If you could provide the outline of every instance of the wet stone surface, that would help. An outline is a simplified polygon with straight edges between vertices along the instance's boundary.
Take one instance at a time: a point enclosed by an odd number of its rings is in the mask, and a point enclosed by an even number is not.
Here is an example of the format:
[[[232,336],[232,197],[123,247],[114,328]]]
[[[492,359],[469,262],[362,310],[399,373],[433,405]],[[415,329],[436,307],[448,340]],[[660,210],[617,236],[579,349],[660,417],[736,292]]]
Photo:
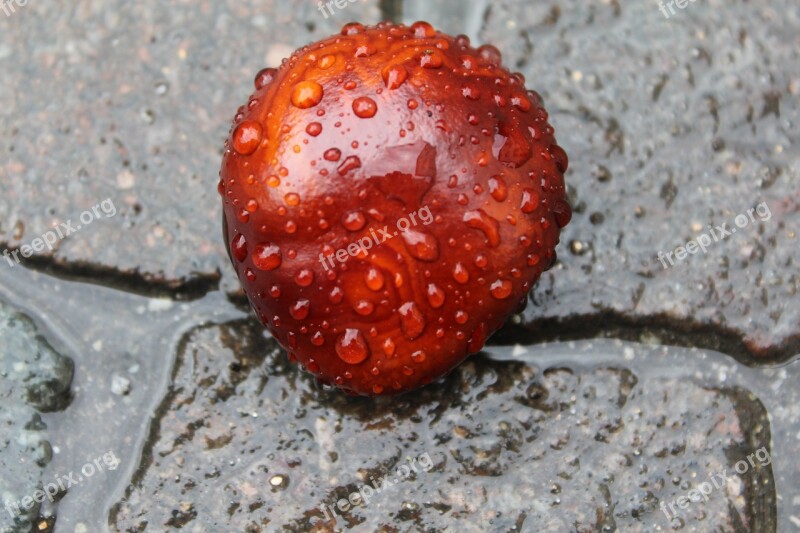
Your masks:
[[[666,20],[656,2],[588,4],[577,0],[519,8],[518,2],[487,2],[479,37],[503,50],[505,62],[518,68],[544,99],[561,146],[565,146],[572,164],[566,179],[576,213],[562,237],[561,264],[541,279],[524,320],[529,330],[560,329],[562,336],[590,336],[603,331],[648,326],[664,340],[719,349],[738,357],[787,358],[800,351],[800,306],[788,304],[797,300],[800,281],[797,250],[800,243],[800,196],[797,191],[800,155],[794,132],[800,119],[800,51],[787,43],[796,39],[800,6],[791,1],[730,5],[712,1],[692,3]],[[680,260],[674,251],[706,233],[709,244]],[[668,336],[659,331],[665,325],[672,330]],[[723,239],[723,223],[731,234]]]
[[[407,1],[404,12],[454,33],[463,32],[503,50],[506,64],[521,71],[544,98],[560,143],[571,157],[567,180],[577,214],[563,235],[558,268],[541,280],[525,318],[527,341],[549,338],[586,337],[646,326],[661,337],[664,324],[672,331],[663,340],[720,349],[739,358],[785,359],[800,351],[800,310],[784,304],[798,295],[796,253],[800,207],[797,194],[798,152],[791,133],[798,120],[800,56],[794,43],[800,8],[793,2],[728,6],[713,2],[694,3],[667,19],[653,3],[588,5],[577,0],[531,6],[514,1],[463,3]],[[238,288],[219,239],[219,202],[214,191],[224,137],[236,107],[252,90],[252,78],[262,66],[277,66],[295,47],[336,32],[345,20],[377,21],[386,2],[357,2],[324,18],[314,2],[191,3],[174,6],[93,2],[65,12],[31,4],[11,18],[0,18],[0,65],[10,82],[0,88],[4,126],[0,134],[0,195],[0,246],[26,245],[58,222],[78,221],[83,211],[111,198],[118,211],[111,219],[102,217],[26,261],[29,266],[146,293],[165,293],[194,297],[219,285],[231,292]],[[675,249],[723,224],[738,232],[679,261]],[[665,269],[657,253],[672,252],[674,265]],[[746,215],[747,224],[737,229],[736,216]],[[746,214],[764,201],[761,213]]]
[[[769,459],[770,435],[766,412],[756,397],[737,387],[710,387],[692,380],[654,376],[641,377],[627,368],[572,369],[476,358],[461,366],[441,384],[404,397],[373,401],[318,389],[308,376],[300,374],[255,322],[247,320],[193,330],[181,341],[174,381],[159,410],[158,433],[146,446],[142,464],[124,501],[112,513],[112,524],[122,532],[171,528],[252,531],[329,531],[347,527],[359,531],[441,531],[452,528],[469,531],[598,531],[651,531],[689,522],[688,531],[765,531],[775,527],[775,485]],[[703,473],[731,472],[742,459],[749,470],[709,491],[708,502],[697,503],[671,520],[659,508],[659,502],[673,502],[707,480]],[[336,514],[335,523],[330,508],[366,484],[376,488],[369,502]],[[748,465],[746,456],[762,448],[761,458]]]
[[[797,256],[800,201],[797,191],[800,6],[795,2],[693,2],[666,20],[655,3],[405,0],[406,22],[425,17],[438,28],[495,44],[543,97],[557,136],[571,158],[567,179],[575,213],[558,250],[561,259],[531,293],[529,306],[492,338],[486,356],[470,359],[442,382],[406,397],[372,401],[323,390],[292,366],[244,308],[221,238],[217,175],[224,139],[237,105],[246,101],[259,68],[278,65],[294,48],[336,32],[347,20],[375,23],[391,1],[358,1],[324,18],[313,1],[140,3],[116,0],[55,7],[32,1],[0,21],[0,250],[28,245],[57,223],[83,227],[16,266],[0,255],[0,519],[0,532],[200,531],[792,531],[800,526],[800,367],[796,361],[771,367],[800,353]],[[122,464],[13,520],[5,507],[110,449]],[[723,224],[738,232],[665,268],[659,257]],[[358,489],[386,476],[392,481],[368,501],[344,512],[329,509]],[[678,500],[724,473],[728,476],[705,500],[679,507]],[[81,214],[108,199],[116,208],[81,225]],[[538,342],[608,336],[642,343],[603,341],[547,345]],[[419,471],[397,479],[411,458]],[[704,350],[661,348],[660,344],[699,346]]]
[[[4,506],[0,511],[0,533],[13,533],[30,531],[36,522],[41,501],[34,501],[36,491],[42,488],[42,475],[44,467],[50,462],[52,453],[46,425],[40,414],[66,409],[70,401],[70,385],[73,374],[72,360],[56,352],[40,334],[30,318],[0,301],[0,400],[0,472],[0,502]]]
[[[71,221],[75,231],[51,250],[45,247],[25,262],[29,265],[147,293],[163,292],[195,295],[218,285],[221,268],[228,267],[220,237],[219,199],[215,186],[225,136],[238,104],[251,93],[256,72],[266,66],[276,66],[297,47],[339,31],[344,19],[343,13],[323,18],[314,2],[295,0],[262,2],[154,4],[93,1],[71,9],[53,9],[33,2],[10,18],[0,16],[0,66],[7,81],[0,88],[0,154],[0,248],[25,246],[55,225]],[[107,198],[116,206],[116,215],[81,224],[80,215]],[[375,2],[360,2],[357,16],[376,23],[380,16]]]

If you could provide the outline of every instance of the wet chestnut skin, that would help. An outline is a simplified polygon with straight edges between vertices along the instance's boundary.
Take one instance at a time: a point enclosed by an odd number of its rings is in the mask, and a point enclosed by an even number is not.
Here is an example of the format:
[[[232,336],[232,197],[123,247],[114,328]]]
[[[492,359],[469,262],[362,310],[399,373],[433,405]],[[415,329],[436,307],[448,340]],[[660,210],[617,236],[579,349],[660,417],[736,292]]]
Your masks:
[[[525,79],[502,68],[500,52],[491,45],[473,49],[465,36],[454,37],[435,31],[429,23],[418,22],[409,27],[387,23],[368,28],[354,22],[345,26],[340,35],[303,47],[277,69],[264,69],[256,75],[256,91],[236,115],[225,149],[218,188],[223,200],[224,235],[233,264],[257,316],[294,360],[321,380],[356,394],[375,395],[407,391],[436,380],[483,346],[487,338],[521,305],[535,281],[553,263],[560,230],[571,218],[563,177],[569,162],[557,143],[538,94],[525,88]]]

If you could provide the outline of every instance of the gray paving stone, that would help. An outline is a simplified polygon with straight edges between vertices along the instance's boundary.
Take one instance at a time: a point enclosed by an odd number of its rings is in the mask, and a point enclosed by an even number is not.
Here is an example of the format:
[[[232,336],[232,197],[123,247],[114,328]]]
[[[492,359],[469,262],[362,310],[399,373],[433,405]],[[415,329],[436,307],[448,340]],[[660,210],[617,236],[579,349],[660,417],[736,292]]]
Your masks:
[[[376,23],[380,16],[376,1],[354,3],[326,18],[318,11],[316,2],[296,0],[283,1],[193,2],[158,4],[119,1],[91,1],[67,8],[31,2],[10,17],[0,16],[0,67],[5,82],[0,87],[0,154],[0,249],[29,245],[55,224],[71,220],[76,227],[83,211],[109,198],[117,209],[113,218],[100,217],[27,261],[28,265],[147,292],[154,290],[196,292],[217,286],[220,269],[228,266],[220,236],[220,207],[216,187],[223,143],[237,106],[252,92],[254,75],[264,66],[276,66],[297,47],[335,32],[353,16]]]
[[[674,330],[670,336],[679,342],[717,348],[737,356],[786,358],[800,352],[798,233],[800,229],[800,196],[797,191],[800,156],[795,130],[800,119],[800,56],[797,45],[800,8],[795,2],[747,3],[693,2],[666,20],[655,2],[591,4],[575,0],[546,5],[499,1],[486,6],[481,37],[503,50],[505,61],[525,74],[530,86],[542,93],[559,141],[569,154],[571,167],[567,179],[576,213],[562,237],[560,265],[542,278],[523,319],[531,330],[567,330],[582,336],[594,336],[609,326]],[[700,237],[704,233],[712,243],[681,260],[657,257]],[[735,233],[715,243],[708,226],[724,225]],[[764,203],[750,218],[746,212]]]
[[[43,337],[28,317],[0,301],[0,412],[0,497],[0,533],[21,533],[31,531],[36,523],[43,492],[38,502],[34,500],[43,485],[41,474],[53,455],[46,425],[40,413],[64,410],[69,403],[73,366],[72,360],[55,351]]]
[[[543,95],[559,140],[571,158],[568,182],[576,212],[562,239],[559,262],[532,293],[528,307],[492,339],[492,359],[473,357],[440,385],[394,400],[351,399],[320,389],[296,371],[252,319],[213,325],[241,312],[220,293],[238,289],[221,242],[216,178],[224,138],[237,105],[246,101],[255,73],[310,41],[327,36],[351,19],[374,23],[389,9],[390,0],[361,1],[324,18],[313,1],[188,2],[165,4],[92,0],[67,7],[31,2],[0,22],[0,250],[28,245],[57,223],[78,222],[82,212],[109,199],[117,211],[109,218],[101,211],[67,239],[13,267],[0,255],[0,293],[38,309],[37,323],[56,317],[73,328],[80,402],[70,404],[71,363],[41,340],[33,323],[0,302],[0,502],[18,500],[39,488],[42,475],[63,474],[96,452],[87,442],[119,451],[124,467],[108,478],[76,487],[54,505],[35,508],[15,522],[0,508],[0,533],[28,531],[43,520],[45,531],[145,530],[352,531],[436,530],[577,531],[785,531],[800,522],[797,458],[800,421],[798,367],[750,368],[711,352],[594,344],[533,348],[538,341],[612,335],[649,344],[682,344],[717,349],[748,363],[779,362],[800,352],[797,251],[800,197],[797,192],[800,7],[792,3],[697,1],[665,20],[656,3],[405,0],[405,20],[427,19],[440,28],[499,46],[509,64]],[[386,488],[370,502],[326,521],[320,509],[426,453],[435,466]],[[730,236],[666,269],[657,257],[742,214],[766,201],[771,218],[750,220]],[[669,520],[660,508],[764,447],[775,463],[754,466]],[[205,298],[180,305],[32,274],[23,267],[140,293]],[[127,487],[106,521],[106,502]]]
[[[585,369],[473,358],[458,368],[443,384],[397,398],[375,401],[318,390],[307,375],[301,375],[252,320],[195,328],[182,342],[174,381],[160,409],[156,432],[146,446],[139,475],[112,513],[111,522],[116,531],[142,531],[170,529],[244,531],[439,531],[452,530],[477,531],[658,531],[681,525],[685,531],[774,531],[776,498],[771,462],[769,422],[762,404],[747,390],[657,373],[640,376],[626,368],[604,366]],[[326,514],[321,511],[366,485],[377,487],[368,504]],[[706,481],[708,498],[680,509],[675,502]],[[717,478],[744,459],[747,470],[722,484]],[[746,457],[759,450],[759,459],[750,466]]]

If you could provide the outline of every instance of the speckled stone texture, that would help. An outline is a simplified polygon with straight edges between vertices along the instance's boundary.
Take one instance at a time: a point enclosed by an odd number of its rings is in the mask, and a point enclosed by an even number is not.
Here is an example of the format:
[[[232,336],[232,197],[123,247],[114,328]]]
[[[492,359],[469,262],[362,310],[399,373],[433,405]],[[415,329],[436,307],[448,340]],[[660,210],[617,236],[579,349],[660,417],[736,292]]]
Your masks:
[[[581,370],[555,366],[542,368],[515,361],[493,362],[479,358],[461,365],[443,384],[398,398],[377,401],[317,390],[309,377],[300,373],[253,320],[195,329],[182,340],[173,385],[159,409],[158,437],[149,441],[134,485],[112,514],[112,524],[121,531],[210,528],[227,531],[332,531],[339,527],[363,531],[653,531],[688,522],[687,531],[766,531],[775,525],[775,485],[769,459],[770,436],[765,411],[756,398],[738,387],[709,387],[695,380],[656,376],[640,378],[629,369],[601,367]],[[659,510],[659,502],[672,502],[698,486],[711,473],[733,472],[735,464],[763,446],[764,451],[743,476],[732,476],[726,488],[676,516]],[[365,486],[378,487],[368,504],[327,516],[321,511]]]
[[[70,386],[73,374],[73,361],[55,351],[41,335],[37,328],[28,317],[0,301],[0,400],[0,479],[0,533],[20,533],[33,530],[44,494],[36,494],[42,487],[42,473],[53,455],[46,424],[42,419],[42,413],[61,411],[67,407],[71,399]]]
[[[519,2],[408,2],[404,10],[453,33],[465,32],[501,48],[507,64],[520,70],[544,97],[559,139],[571,158],[568,183],[577,214],[565,233],[558,268],[540,281],[524,319],[529,331],[548,330],[547,338],[604,334],[604,324],[639,329],[669,325],[674,343],[707,345],[747,359],[754,356],[785,359],[800,350],[800,309],[786,304],[798,295],[795,251],[800,210],[797,192],[798,152],[790,134],[798,119],[800,7],[792,2],[695,2],[666,20],[655,2],[590,4],[574,1],[535,5]],[[324,18],[313,2],[202,2],[173,5],[85,2],[65,11],[31,3],[9,18],[0,18],[0,64],[9,82],[0,87],[1,149],[7,155],[0,167],[0,242],[12,246],[28,244],[56,222],[76,220],[84,210],[109,197],[119,208],[115,217],[97,221],[27,261],[31,266],[144,292],[195,296],[217,286],[237,289],[219,239],[219,203],[213,189],[225,133],[237,105],[251,92],[251,79],[262,66],[275,66],[296,47],[335,32],[345,20],[378,21],[379,2],[356,2]],[[656,254],[670,252],[719,224],[728,223],[765,201],[771,219],[756,216],[735,234],[665,269]]]
[[[51,252],[46,248],[29,261],[32,265],[150,293],[160,291],[195,294],[216,286],[227,261],[220,239],[219,199],[214,187],[227,128],[238,105],[252,90],[253,77],[261,67],[277,65],[297,47],[338,31],[348,13],[370,22],[380,19],[375,2],[359,2],[325,19],[312,1],[281,1],[152,3],[116,1],[93,1],[57,8],[32,1],[10,18],[0,15],[0,64],[5,82],[0,87],[0,150],[3,154],[0,169],[0,241],[3,249],[30,243],[57,222],[72,220],[75,226],[82,211],[109,197],[118,208],[117,214],[74,232]]]
[[[577,215],[562,235],[561,265],[541,280],[524,319],[532,329],[559,321],[567,328],[582,327],[584,336],[612,324],[656,327],[668,324],[689,343],[714,343],[737,356],[787,357],[800,351],[799,266],[797,260],[800,195],[797,190],[800,161],[796,131],[800,115],[800,6],[795,2],[724,2],[711,0],[692,3],[666,20],[655,2],[596,4],[576,1],[534,5],[521,10],[517,2],[490,2],[480,35],[504,51],[506,62],[519,68],[542,94],[561,144],[570,155],[571,169],[567,177]],[[670,252],[723,223],[737,232],[682,260],[657,259],[658,252]],[[746,212],[764,201],[767,205],[751,219]],[[748,224],[737,229],[735,218],[743,213]]]
[[[800,528],[800,363],[800,311],[797,262],[799,210],[797,129],[800,86],[800,5],[789,0],[697,0],[666,19],[655,2],[361,0],[344,3],[325,19],[314,0],[155,3],[87,0],[63,6],[32,0],[7,16],[0,7],[0,413],[0,503],[32,495],[36,488],[110,449],[122,460],[119,469],[74,487],[15,521],[0,507],[0,532],[189,531],[667,531],[782,532]],[[391,11],[494,45],[543,97],[558,139],[569,155],[568,184],[576,215],[561,237],[560,260],[531,293],[529,305],[492,339],[486,355],[470,360],[441,383],[393,400],[352,399],[318,387],[289,364],[246,309],[222,243],[217,178],[223,142],[237,107],[248,99],[257,70],[279,64],[293,49],[336,32],[348,20],[375,23]],[[426,453],[432,466],[382,490],[368,503],[326,519],[320,505],[334,506],[355,489]],[[15,265],[1,253],[32,244],[55,224],[80,224],[80,215],[108,198],[116,209]],[[728,237],[665,268],[659,257],[735,219],[763,203],[765,207]],[[725,470],[729,479],[702,501],[668,515],[662,509]],[[761,449],[773,462],[754,462],[741,476],[731,472]],[[573,344],[538,345],[539,341],[591,339]]]

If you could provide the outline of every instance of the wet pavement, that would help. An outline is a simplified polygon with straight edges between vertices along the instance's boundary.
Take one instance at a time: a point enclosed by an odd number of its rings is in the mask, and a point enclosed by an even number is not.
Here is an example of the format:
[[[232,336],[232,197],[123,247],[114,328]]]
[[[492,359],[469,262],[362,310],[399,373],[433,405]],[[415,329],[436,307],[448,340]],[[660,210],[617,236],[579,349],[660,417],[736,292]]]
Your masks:
[[[800,85],[800,7],[790,1],[735,3],[700,0],[665,18],[657,3],[421,2],[402,2],[406,23],[423,17],[446,31],[493,43],[543,97],[558,139],[571,158],[567,181],[576,216],[562,234],[558,263],[533,289],[527,307],[492,338],[487,349],[438,383],[405,397],[375,400],[350,398],[318,386],[294,367],[246,309],[221,239],[217,176],[223,143],[234,111],[250,94],[254,73],[354,19],[373,24],[391,11],[392,2],[358,1],[323,17],[313,1],[156,4],[90,1],[59,8],[31,1],[8,16],[0,10],[0,205],[0,251],[43,243],[32,257],[0,260],[0,531],[394,531],[794,531],[800,529],[800,473],[796,464],[800,434],[800,320],[798,248],[799,209],[797,128]],[[52,225],[70,234],[46,246]],[[679,247],[709,242],[682,258]]]

